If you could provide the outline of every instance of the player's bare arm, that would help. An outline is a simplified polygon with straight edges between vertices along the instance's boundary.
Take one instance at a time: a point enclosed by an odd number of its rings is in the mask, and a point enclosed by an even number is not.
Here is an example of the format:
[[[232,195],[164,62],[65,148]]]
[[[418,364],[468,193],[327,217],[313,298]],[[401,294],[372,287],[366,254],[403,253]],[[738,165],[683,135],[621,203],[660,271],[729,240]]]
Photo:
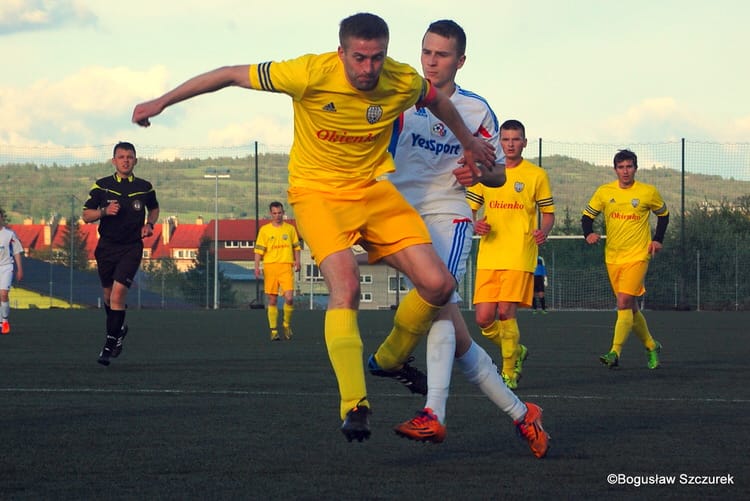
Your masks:
[[[239,65],[235,66],[224,66],[197,76],[188,80],[172,90],[157,98],[137,105],[133,111],[132,122],[147,128],[150,124],[150,118],[156,116],[169,106],[202,94],[216,91],[229,86],[235,86],[250,88],[249,71],[249,65]]]
[[[468,129],[459,113],[448,97],[438,90],[435,98],[427,107],[436,117],[445,123],[454,134],[464,149],[465,163],[479,178],[482,173],[477,166],[475,162],[479,162],[486,166],[495,164],[495,155],[493,146],[477,137]]]
[[[554,213],[543,213],[542,215],[540,228],[533,231],[534,238],[537,245],[541,245],[547,241],[547,238],[552,229],[554,225],[555,217]]]
[[[158,220],[159,216],[159,208],[156,208],[149,211],[148,216],[145,223],[141,229],[141,237],[146,238],[152,236],[154,232],[154,226]]]

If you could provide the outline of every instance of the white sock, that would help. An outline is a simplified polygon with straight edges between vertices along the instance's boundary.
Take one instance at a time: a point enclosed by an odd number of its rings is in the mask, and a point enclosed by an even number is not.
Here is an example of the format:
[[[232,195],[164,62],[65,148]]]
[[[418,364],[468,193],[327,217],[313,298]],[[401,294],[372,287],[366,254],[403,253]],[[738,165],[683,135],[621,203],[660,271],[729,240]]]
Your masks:
[[[1,302],[0,305],[0,315],[2,319],[6,319],[9,317],[10,309],[9,302]]]
[[[428,391],[425,407],[429,407],[442,423],[445,423],[446,411],[446,404],[448,396],[456,344],[454,327],[451,320],[440,320],[433,323],[427,337],[427,375]]]
[[[471,383],[477,385],[484,394],[499,408],[515,421],[521,419],[527,412],[525,404],[506,386],[490,356],[474,341],[464,355],[456,359],[456,364]]]

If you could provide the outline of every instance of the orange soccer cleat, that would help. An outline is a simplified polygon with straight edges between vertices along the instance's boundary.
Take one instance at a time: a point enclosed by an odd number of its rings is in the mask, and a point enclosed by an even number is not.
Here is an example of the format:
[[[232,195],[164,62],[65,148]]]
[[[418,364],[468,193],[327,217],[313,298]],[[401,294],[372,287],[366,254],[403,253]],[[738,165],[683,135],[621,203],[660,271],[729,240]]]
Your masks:
[[[535,404],[527,402],[525,404],[527,408],[527,412],[524,418],[515,422],[518,433],[526,440],[533,454],[538,458],[543,458],[547,454],[548,448],[549,436],[542,427],[542,409]]]
[[[399,425],[394,428],[395,433],[402,437],[417,441],[439,443],[443,442],[446,436],[446,428],[439,420],[430,408],[425,408],[422,410],[418,411],[416,416],[410,420]]]

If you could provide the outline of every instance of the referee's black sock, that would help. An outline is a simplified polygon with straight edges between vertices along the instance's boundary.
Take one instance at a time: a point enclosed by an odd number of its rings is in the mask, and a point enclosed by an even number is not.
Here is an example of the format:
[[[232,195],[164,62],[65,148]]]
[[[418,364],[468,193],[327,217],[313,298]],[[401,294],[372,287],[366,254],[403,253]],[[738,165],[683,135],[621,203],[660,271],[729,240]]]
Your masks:
[[[107,333],[109,336],[118,337],[121,329],[124,323],[125,317],[125,310],[114,310],[110,309],[107,316],[107,324],[106,322]]]

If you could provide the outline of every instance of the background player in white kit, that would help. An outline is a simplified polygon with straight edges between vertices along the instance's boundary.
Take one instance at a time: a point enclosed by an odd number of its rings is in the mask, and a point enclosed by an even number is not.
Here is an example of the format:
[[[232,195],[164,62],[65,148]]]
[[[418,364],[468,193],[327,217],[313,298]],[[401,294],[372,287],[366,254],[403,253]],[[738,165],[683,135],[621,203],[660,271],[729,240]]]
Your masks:
[[[460,144],[448,128],[426,109],[414,107],[403,113],[396,125],[391,148],[398,169],[388,177],[425,220],[436,250],[458,282],[465,273],[473,233],[472,214],[465,197],[465,188],[457,182],[453,172],[463,154]],[[432,326],[427,339],[427,369],[428,391],[425,407],[414,418],[395,427],[396,434],[417,441],[443,442],[445,435],[446,406],[454,357],[458,366],[471,382],[475,384],[504,412],[510,416],[537,457],[544,457],[548,446],[548,436],[542,428],[541,409],[533,403],[524,404],[504,383],[488,353],[472,340],[458,306],[461,297],[455,291],[453,297],[441,311]],[[455,75],[465,62],[466,37],[462,28],[452,20],[440,20],[431,24],[423,38],[421,56],[423,76],[450,97],[469,129],[492,144],[499,153],[499,123],[493,111],[483,98],[456,85]],[[494,185],[502,185],[506,180],[501,158],[493,169]]]
[[[0,318],[0,330],[3,335],[10,333],[10,325],[8,320],[10,312],[9,293],[13,280],[14,266],[17,281],[21,281],[23,277],[22,257],[23,247],[16,234],[9,228],[5,226],[5,221],[6,215],[4,210],[0,207]]]

